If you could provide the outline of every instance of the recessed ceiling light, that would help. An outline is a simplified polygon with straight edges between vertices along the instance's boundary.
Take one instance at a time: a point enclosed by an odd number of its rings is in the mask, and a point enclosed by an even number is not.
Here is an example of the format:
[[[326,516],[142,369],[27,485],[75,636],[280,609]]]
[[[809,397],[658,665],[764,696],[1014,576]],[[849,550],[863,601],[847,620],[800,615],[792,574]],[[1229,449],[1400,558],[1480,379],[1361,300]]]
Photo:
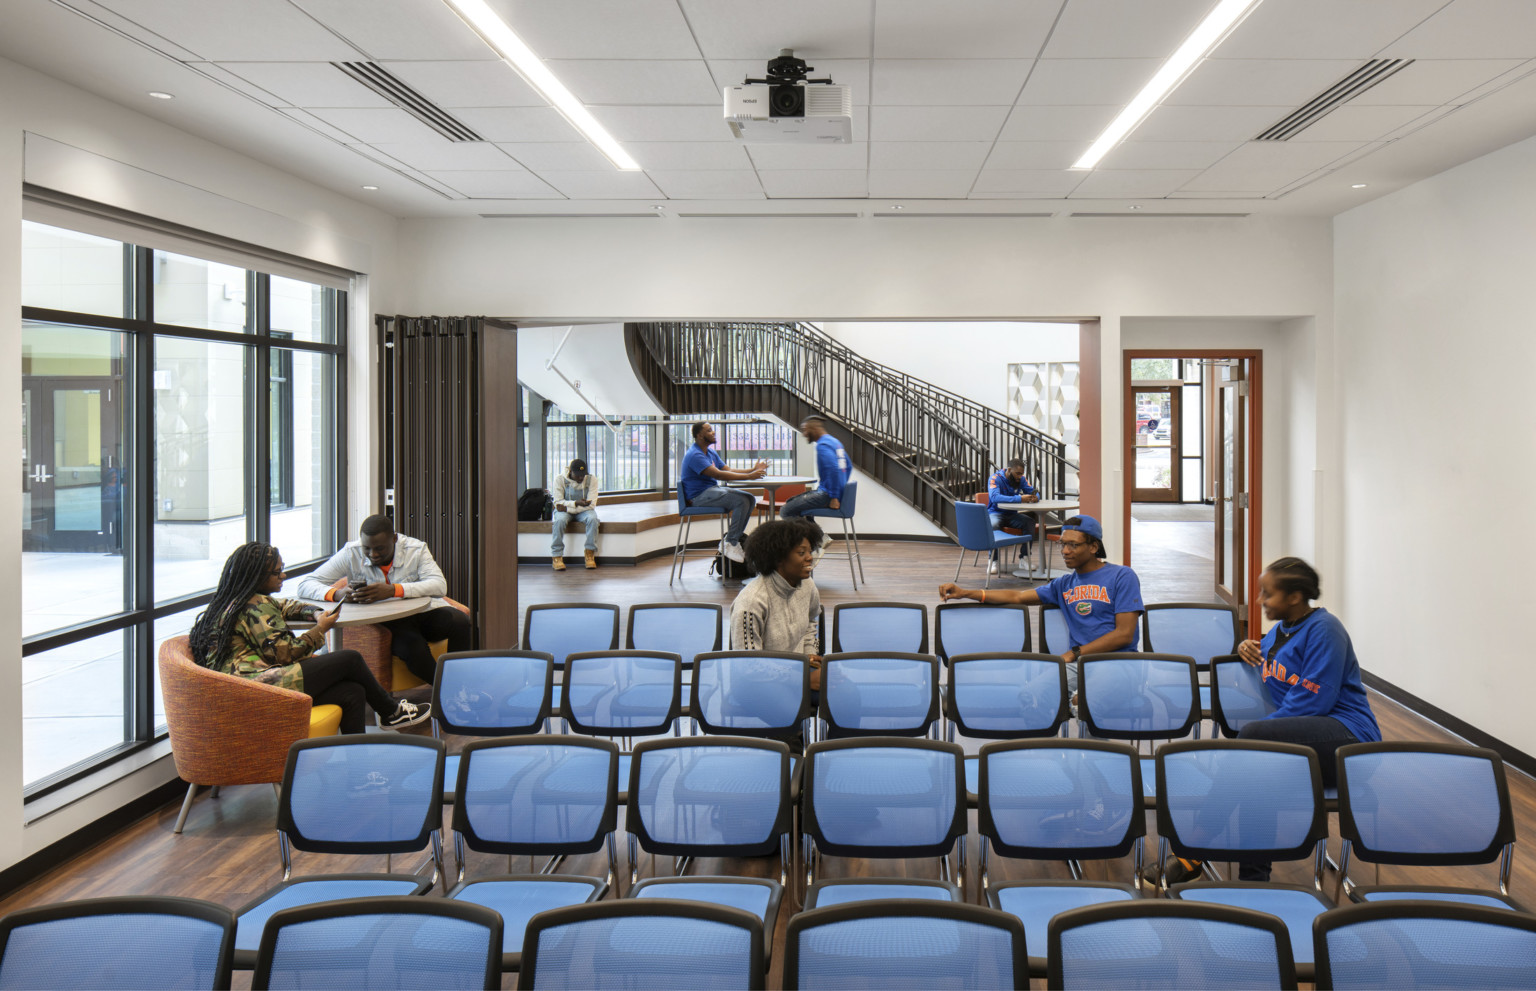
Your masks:
[[[163,100],[170,100],[174,98],[173,94],[161,91],[150,91],[147,95],[153,98]]]
[[[361,188],[366,191],[377,191],[379,187],[375,185],[363,185]]]
[[[1367,184],[1365,183],[1356,183],[1351,185],[1351,188],[1358,189],[1362,188],[1366,188]]]
[[[890,209],[895,210],[903,210],[905,206],[898,204],[890,206]]]
[[[663,205],[657,204],[652,206],[652,210],[660,211],[664,209]]]
[[[1128,206],[1128,210],[1139,210],[1143,208],[1138,205],[1132,205]]]

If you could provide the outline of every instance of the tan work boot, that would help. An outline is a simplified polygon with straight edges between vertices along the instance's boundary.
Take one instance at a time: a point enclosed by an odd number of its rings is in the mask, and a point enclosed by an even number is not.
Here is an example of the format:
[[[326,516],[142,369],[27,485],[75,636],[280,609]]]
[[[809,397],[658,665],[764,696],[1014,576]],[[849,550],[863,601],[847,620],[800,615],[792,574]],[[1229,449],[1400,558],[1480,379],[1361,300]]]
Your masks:
[[[595,552],[591,550],[585,550],[585,568],[591,570],[597,567]]]
[[[556,571],[563,571],[567,569],[562,556],[554,556],[552,559],[552,569]]]

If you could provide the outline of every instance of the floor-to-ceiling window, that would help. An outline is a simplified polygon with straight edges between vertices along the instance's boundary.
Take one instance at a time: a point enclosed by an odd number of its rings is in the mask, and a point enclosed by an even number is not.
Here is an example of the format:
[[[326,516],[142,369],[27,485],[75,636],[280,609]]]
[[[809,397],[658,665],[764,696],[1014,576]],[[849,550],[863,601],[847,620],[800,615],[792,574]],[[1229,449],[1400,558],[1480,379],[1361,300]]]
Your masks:
[[[230,551],[249,539],[275,543],[290,570],[301,570],[335,548],[342,505],[346,291],[236,263],[228,249],[216,261],[29,221],[22,228],[23,629],[23,778],[28,797],[40,795],[164,735],[163,710],[154,674],[154,656],[162,640],[187,631],[209,597]]]

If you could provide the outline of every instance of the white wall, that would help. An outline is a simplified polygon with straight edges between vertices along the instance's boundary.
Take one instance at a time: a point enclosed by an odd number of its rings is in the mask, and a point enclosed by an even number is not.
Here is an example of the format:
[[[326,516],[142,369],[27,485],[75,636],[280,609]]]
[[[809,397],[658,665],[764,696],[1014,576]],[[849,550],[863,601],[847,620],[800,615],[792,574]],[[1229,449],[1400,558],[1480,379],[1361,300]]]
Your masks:
[[[517,335],[518,380],[546,399],[552,400],[563,410],[571,414],[599,412],[605,415],[658,415],[662,412],[648,394],[631,368],[627,359],[623,323],[607,323],[594,325],[520,328]],[[553,354],[556,359],[551,369],[545,365]],[[580,393],[570,383],[580,383]]]
[[[1364,667],[1527,753],[1536,753],[1536,728],[1527,706],[1536,686],[1527,638],[1520,634],[1530,609],[1529,572],[1536,550],[1536,517],[1530,509],[1536,485],[1530,394],[1536,351],[1532,287],[1536,256],[1536,139],[1528,139],[1344,214],[1335,219],[1338,409],[1345,477],[1342,485],[1341,572],[1322,576],[1342,608]]]

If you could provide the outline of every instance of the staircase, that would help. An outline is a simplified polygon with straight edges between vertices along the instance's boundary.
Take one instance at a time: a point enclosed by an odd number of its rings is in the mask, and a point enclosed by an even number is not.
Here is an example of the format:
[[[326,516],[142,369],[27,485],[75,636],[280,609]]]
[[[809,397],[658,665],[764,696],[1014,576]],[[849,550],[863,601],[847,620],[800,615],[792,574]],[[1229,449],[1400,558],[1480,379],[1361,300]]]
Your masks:
[[[631,366],[660,408],[673,415],[734,412],[771,414],[794,426],[813,414],[825,418],[859,470],[900,495],[952,537],[955,530],[953,504],[986,489],[989,476],[1014,456],[1026,462],[1026,477],[1049,499],[1063,496],[1070,469],[1060,441],[967,398],[862,357],[811,324],[793,322],[716,322],[708,323],[626,323],[625,342]]]

